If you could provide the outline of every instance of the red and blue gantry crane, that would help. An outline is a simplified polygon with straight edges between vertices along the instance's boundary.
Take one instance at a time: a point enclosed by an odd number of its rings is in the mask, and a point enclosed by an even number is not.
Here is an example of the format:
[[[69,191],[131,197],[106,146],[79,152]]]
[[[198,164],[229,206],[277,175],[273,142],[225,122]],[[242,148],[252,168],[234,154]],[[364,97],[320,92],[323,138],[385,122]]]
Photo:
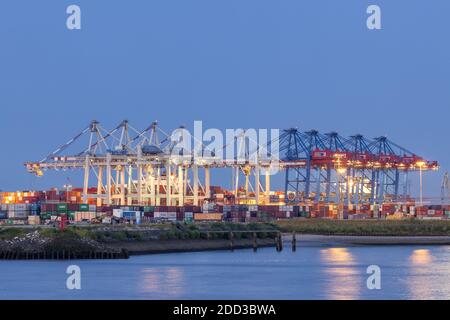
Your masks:
[[[383,136],[372,139],[365,138],[362,134],[358,134],[345,138],[334,132],[321,134],[316,130],[302,132],[295,128],[291,128],[283,131],[280,138],[281,163],[285,162],[285,195],[288,203],[316,202],[329,202],[355,204],[378,204],[405,201],[408,197],[406,186],[409,172],[420,171],[437,170],[439,166],[437,161],[429,161],[402,147]]]

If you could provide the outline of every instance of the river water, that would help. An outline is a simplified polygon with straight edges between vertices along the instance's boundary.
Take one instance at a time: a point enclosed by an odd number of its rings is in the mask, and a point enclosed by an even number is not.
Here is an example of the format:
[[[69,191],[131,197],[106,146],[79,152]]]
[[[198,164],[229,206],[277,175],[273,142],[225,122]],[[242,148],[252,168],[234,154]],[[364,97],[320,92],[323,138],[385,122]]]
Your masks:
[[[255,254],[252,250],[220,251],[135,256],[127,260],[21,261],[0,261],[0,299],[450,299],[450,246],[360,246],[338,247],[314,246],[298,247],[295,253],[287,245],[281,253],[272,248],[259,249]],[[81,272],[81,290],[68,290],[66,286],[67,277],[66,270],[69,265],[79,265]],[[381,271],[381,289],[368,290],[366,268],[371,265],[378,265]]]

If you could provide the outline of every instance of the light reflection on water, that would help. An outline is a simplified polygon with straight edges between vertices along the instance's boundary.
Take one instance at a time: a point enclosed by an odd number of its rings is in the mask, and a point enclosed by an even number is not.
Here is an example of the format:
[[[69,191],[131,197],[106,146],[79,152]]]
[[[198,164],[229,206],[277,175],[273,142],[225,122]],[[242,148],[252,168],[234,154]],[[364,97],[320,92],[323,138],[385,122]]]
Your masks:
[[[345,265],[352,264],[354,263],[354,259],[352,255],[347,248],[329,248],[327,249],[323,249],[319,252],[321,252],[322,260],[327,263],[337,265]]]
[[[140,286],[140,291],[144,296],[153,297],[160,292],[164,292],[169,298],[176,298],[183,294],[183,287],[185,286],[183,272],[182,268],[167,268],[163,269],[153,268],[144,268],[142,271],[142,281],[139,282]]]
[[[426,249],[415,249],[410,257],[410,261],[412,262],[412,266],[418,266],[427,265],[431,263],[434,259],[434,258],[431,254],[430,250]]]
[[[328,277],[328,285],[326,289],[326,295],[327,299],[340,300],[349,300],[358,299],[361,285],[360,282],[360,276],[357,270],[353,267],[356,263],[354,257],[347,248],[328,248],[320,251],[321,259],[325,264],[324,270]]]
[[[411,298],[417,300],[429,299],[430,297],[434,299],[440,298],[435,294],[436,290],[439,290],[435,285],[432,280],[433,275],[437,270],[430,267],[435,259],[429,249],[414,249],[412,253],[409,258],[411,272],[415,275],[407,281],[410,292]]]

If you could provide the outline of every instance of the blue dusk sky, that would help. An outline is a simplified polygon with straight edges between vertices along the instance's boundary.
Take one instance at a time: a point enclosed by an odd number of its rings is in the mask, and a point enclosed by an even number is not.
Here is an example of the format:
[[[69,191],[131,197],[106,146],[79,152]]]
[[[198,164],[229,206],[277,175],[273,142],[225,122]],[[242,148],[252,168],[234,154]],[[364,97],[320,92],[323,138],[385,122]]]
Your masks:
[[[182,124],[191,127],[194,120],[203,120],[204,128],[280,128],[297,127],[302,130],[316,129],[322,132],[336,131],[345,137],[359,132],[370,138],[382,135],[426,158],[440,161],[441,171],[425,174],[425,195],[439,196],[442,174],[450,168],[449,142],[450,94],[450,28],[448,20],[450,0],[370,0],[216,0],[94,0],[2,0],[0,4],[0,118],[1,148],[0,190],[22,190],[60,186],[70,179],[73,184],[80,184],[81,173],[50,173],[39,179],[26,172],[22,162],[39,160],[82,129],[93,119],[99,120],[108,129],[127,118],[135,128],[143,128],[156,119],[167,132]],[[382,30],[368,30],[366,26],[368,4],[378,4],[382,11]],[[82,14],[82,30],[68,30],[66,8],[72,4],[80,5]],[[219,172],[212,182],[229,181],[227,175]],[[417,192],[418,176],[411,176],[413,192]]]

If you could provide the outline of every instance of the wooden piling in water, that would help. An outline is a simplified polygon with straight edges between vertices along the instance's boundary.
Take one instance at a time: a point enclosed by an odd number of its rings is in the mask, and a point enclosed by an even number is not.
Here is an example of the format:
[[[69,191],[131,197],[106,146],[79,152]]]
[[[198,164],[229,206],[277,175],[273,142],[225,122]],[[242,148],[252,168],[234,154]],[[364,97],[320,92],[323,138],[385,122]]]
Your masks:
[[[257,239],[257,235],[255,231],[253,234],[253,251],[256,252],[257,252],[258,246]]]
[[[296,246],[297,242],[296,239],[296,235],[295,231],[293,231],[292,236],[292,251],[295,252],[296,252]]]
[[[277,233],[276,237],[275,238],[275,243],[277,252],[281,252],[283,248],[281,233]]]
[[[280,248],[280,253],[283,249],[283,246],[282,237],[281,233],[278,233],[279,242]]]
[[[231,232],[229,233],[230,243],[230,250],[233,251],[234,251],[234,242],[233,240],[234,236],[233,232]]]

